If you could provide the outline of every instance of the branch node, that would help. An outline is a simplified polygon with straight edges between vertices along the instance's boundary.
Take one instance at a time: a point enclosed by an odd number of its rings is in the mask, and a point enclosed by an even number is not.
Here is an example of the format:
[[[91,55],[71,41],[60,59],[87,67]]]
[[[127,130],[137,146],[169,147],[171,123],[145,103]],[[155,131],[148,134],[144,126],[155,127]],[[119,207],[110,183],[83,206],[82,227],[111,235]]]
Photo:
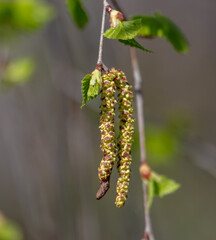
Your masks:
[[[98,63],[96,66],[96,69],[100,71],[101,73],[103,69],[103,64],[102,63]]]
[[[150,240],[150,236],[149,233],[145,233],[144,236],[145,237],[141,240]]]
[[[138,94],[142,95],[142,90],[137,88],[134,88],[135,93]]]
[[[106,6],[106,11],[109,13],[113,10],[111,6],[109,5]]]

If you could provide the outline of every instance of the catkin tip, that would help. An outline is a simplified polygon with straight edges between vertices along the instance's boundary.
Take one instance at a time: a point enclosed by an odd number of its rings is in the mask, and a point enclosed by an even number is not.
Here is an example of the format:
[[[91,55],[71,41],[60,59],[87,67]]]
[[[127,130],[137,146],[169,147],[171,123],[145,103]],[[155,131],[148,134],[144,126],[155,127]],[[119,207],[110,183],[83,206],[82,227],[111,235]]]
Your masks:
[[[104,181],[102,181],[99,189],[96,195],[96,199],[98,200],[102,198],[106,193],[108,191],[110,187],[110,181],[108,180]]]

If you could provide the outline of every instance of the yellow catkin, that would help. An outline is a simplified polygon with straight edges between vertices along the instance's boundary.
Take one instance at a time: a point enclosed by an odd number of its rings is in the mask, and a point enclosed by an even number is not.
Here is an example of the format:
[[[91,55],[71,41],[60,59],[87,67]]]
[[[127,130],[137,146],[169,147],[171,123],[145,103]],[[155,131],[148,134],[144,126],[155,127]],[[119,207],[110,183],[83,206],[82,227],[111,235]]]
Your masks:
[[[132,158],[131,155],[131,149],[133,138],[134,129],[133,125],[134,121],[133,116],[133,105],[132,107],[133,94],[131,90],[132,86],[128,84],[125,74],[121,71],[112,69],[112,71],[116,76],[115,81],[119,95],[118,93],[119,116],[120,124],[119,128],[118,145],[118,165],[117,165],[119,176],[116,187],[116,192],[117,194],[115,202],[116,206],[120,208],[120,207],[124,206],[126,200],[129,187],[130,175],[130,167]]]
[[[101,98],[102,102],[101,107],[100,124],[101,142],[101,147],[103,154],[103,158],[98,169],[98,174],[100,182],[101,183],[105,181],[109,181],[113,166],[116,160],[116,156],[115,135],[114,126],[115,104],[116,103],[115,96],[115,92],[116,88],[114,80],[115,76],[113,73],[107,73],[102,75],[102,85]]]

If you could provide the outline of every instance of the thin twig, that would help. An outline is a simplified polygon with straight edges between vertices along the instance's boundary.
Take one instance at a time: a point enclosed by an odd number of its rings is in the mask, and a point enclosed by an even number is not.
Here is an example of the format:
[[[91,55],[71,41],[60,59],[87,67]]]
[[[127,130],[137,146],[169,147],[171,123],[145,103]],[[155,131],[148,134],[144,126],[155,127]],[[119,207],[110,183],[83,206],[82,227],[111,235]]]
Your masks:
[[[104,70],[104,71],[108,70],[108,69],[104,63],[103,63],[102,59],[103,45],[103,40],[104,38],[103,33],[104,35],[105,22],[106,8],[108,5],[107,0],[103,0],[103,9],[101,25],[100,41],[99,46],[99,50],[97,63],[97,67],[100,71]],[[102,198],[106,193],[109,190],[110,186],[110,180],[109,178],[105,181],[101,181],[100,183],[100,187],[96,195],[96,199],[98,200]]]
[[[104,38],[103,33],[104,35],[105,19],[106,11],[106,7],[108,4],[106,0],[103,0],[103,10],[102,17],[101,28],[100,39],[99,48],[98,59],[97,64],[100,65],[98,64],[103,64],[102,61],[103,44],[103,40]]]
[[[144,114],[144,109],[142,89],[142,80],[141,73],[139,68],[138,61],[136,53],[136,51],[134,48],[130,48],[130,53],[132,66],[133,70],[134,80],[134,85],[136,96],[137,111],[138,121],[139,131],[140,151],[140,163],[143,164],[147,162],[146,157],[145,133]],[[144,209],[145,224],[144,239],[149,240],[154,240],[154,236],[152,231],[150,213],[148,208],[147,207],[148,199],[147,184],[144,180],[142,186],[143,187]]]
[[[142,240],[155,240],[154,235],[152,229],[150,213],[149,209],[147,208],[148,196],[147,190],[147,186],[146,182],[143,181],[142,185],[143,189],[144,206],[144,212],[145,224],[144,239]]]
[[[140,163],[143,164],[147,163],[146,156],[145,132],[144,110],[143,98],[142,89],[142,79],[137,57],[135,48],[130,48],[130,53],[133,72],[136,97],[137,110],[138,122],[139,130],[140,152]],[[154,236],[152,230],[150,213],[148,207],[147,209],[148,197],[148,193],[147,184],[144,180],[142,186],[143,190],[144,210],[145,225],[144,230],[144,236],[143,240],[154,240]],[[114,6],[120,11],[124,14],[125,18],[126,20],[127,18],[126,17],[121,8],[116,0],[111,0]]]
[[[130,53],[132,66],[134,78],[134,87],[136,95],[137,110],[138,120],[139,133],[140,149],[140,162],[142,163],[146,163],[146,151],[145,140],[145,136],[144,109],[143,101],[142,88],[142,79],[139,67],[137,58],[136,51],[134,48],[130,48]]]

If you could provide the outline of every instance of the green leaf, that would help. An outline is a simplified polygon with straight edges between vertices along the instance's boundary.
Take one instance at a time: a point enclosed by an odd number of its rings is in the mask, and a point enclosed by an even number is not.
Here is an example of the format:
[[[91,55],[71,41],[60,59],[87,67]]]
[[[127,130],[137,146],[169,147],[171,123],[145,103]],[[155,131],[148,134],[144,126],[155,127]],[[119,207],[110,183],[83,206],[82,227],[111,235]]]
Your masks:
[[[90,83],[87,95],[88,99],[89,100],[94,98],[98,96],[100,92],[100,86],[96,81],[93,86],[91,83],[91,80]]]
[[[95,69],[92,73],[85,76],[82,81],[82,90],[83,100],[81,108],[91,99],[95,98],[99,95],[101,87],[101,73],[99,70]]]
[[[157,187],[157,195],[161,197],[162,197],[169,194],[173,193],[177,190],[179,189],[180,185],[173,180],[166,177],[162,175],[159,175],[154,172],[152,177],[156,183]]]
[[[160,37],[164,38],[171,43],[174,48],[177,52],[187,52],[188,50],[188,43],[185,37],[181,31],[173,21],[166,17],[158,13],[155,13],[155,16],[135,16],[131,19],[136,20],[140,20],[140,28],[137,34],[138,36],[151,37]]]
[[[109,28],[104,34],[104,36],[110,39],[119,39],[124,40],[133,39],[138,34],[140,27],[140,21],[139,19],[137,20],[129,21],[125,21],[119,22],[119,24],[114,28]]]
[[[8,86],[6,87],[12,86],[18,84],[24,83],[28,81],[32,75],[35,69],[35,65],[34,61],[30,58],[26,57],[28,58],[23,58],[13,61],[8,64],[3,72],[2,77],[1,85]]]
[[[154,195],[155,190],[155,186],[154,186],[155,184],[153,180],[154,179],[150,179],[148,182],[147,186],[148,194],[147,209],[151,209],[150,208],[152,204],[153,200],[155,193]]]
[[[83,29],[86,25],[88,22],[88,16],[82,5],[82,4],[80,0],[67,0],[67,5],[69,9],[71,15],[78,28]]]
[[[91,77],[91,75],[89,74],[85,76],[82,81],[82,93],[83,99],[81,108],[87,103],[88,99],[88,91],[90,83]]]
[[[119,42],[123,43],[124,45],[128,45],[128,46],[137,48],[147,52],[152,53],[152,51],[147,49],[143,47],[133,38],[134,39],[123,40],[119,39]]]
[[[159,32],[161,29],[161,25],[157,19],[153,16],[147,16],[137,15],[132,17],[132,20],[140,20],[140,27],[138,32],[138,36],[153,37],[158,36],[159,34],[158,30]]]
[[[188,45],[187,41],[185,37],[181,31],[175,23],[168,18],[158,13],[155,14],[156,17],[159,21],[161,25],[163,30],[161,33],[161,37],[163,37],[169,41],[172,44],[176,51],[181,52],[188,52]]]
[[[151,177],[147,184],[148,188],[148,201],[147,208],[149,209],[152,203],[154,196],[157,196],[162,197],[169,194],[173,193],[181,186],[173,180],[166,177],[162,175],[160,175],[154,172],[152,172]]]

